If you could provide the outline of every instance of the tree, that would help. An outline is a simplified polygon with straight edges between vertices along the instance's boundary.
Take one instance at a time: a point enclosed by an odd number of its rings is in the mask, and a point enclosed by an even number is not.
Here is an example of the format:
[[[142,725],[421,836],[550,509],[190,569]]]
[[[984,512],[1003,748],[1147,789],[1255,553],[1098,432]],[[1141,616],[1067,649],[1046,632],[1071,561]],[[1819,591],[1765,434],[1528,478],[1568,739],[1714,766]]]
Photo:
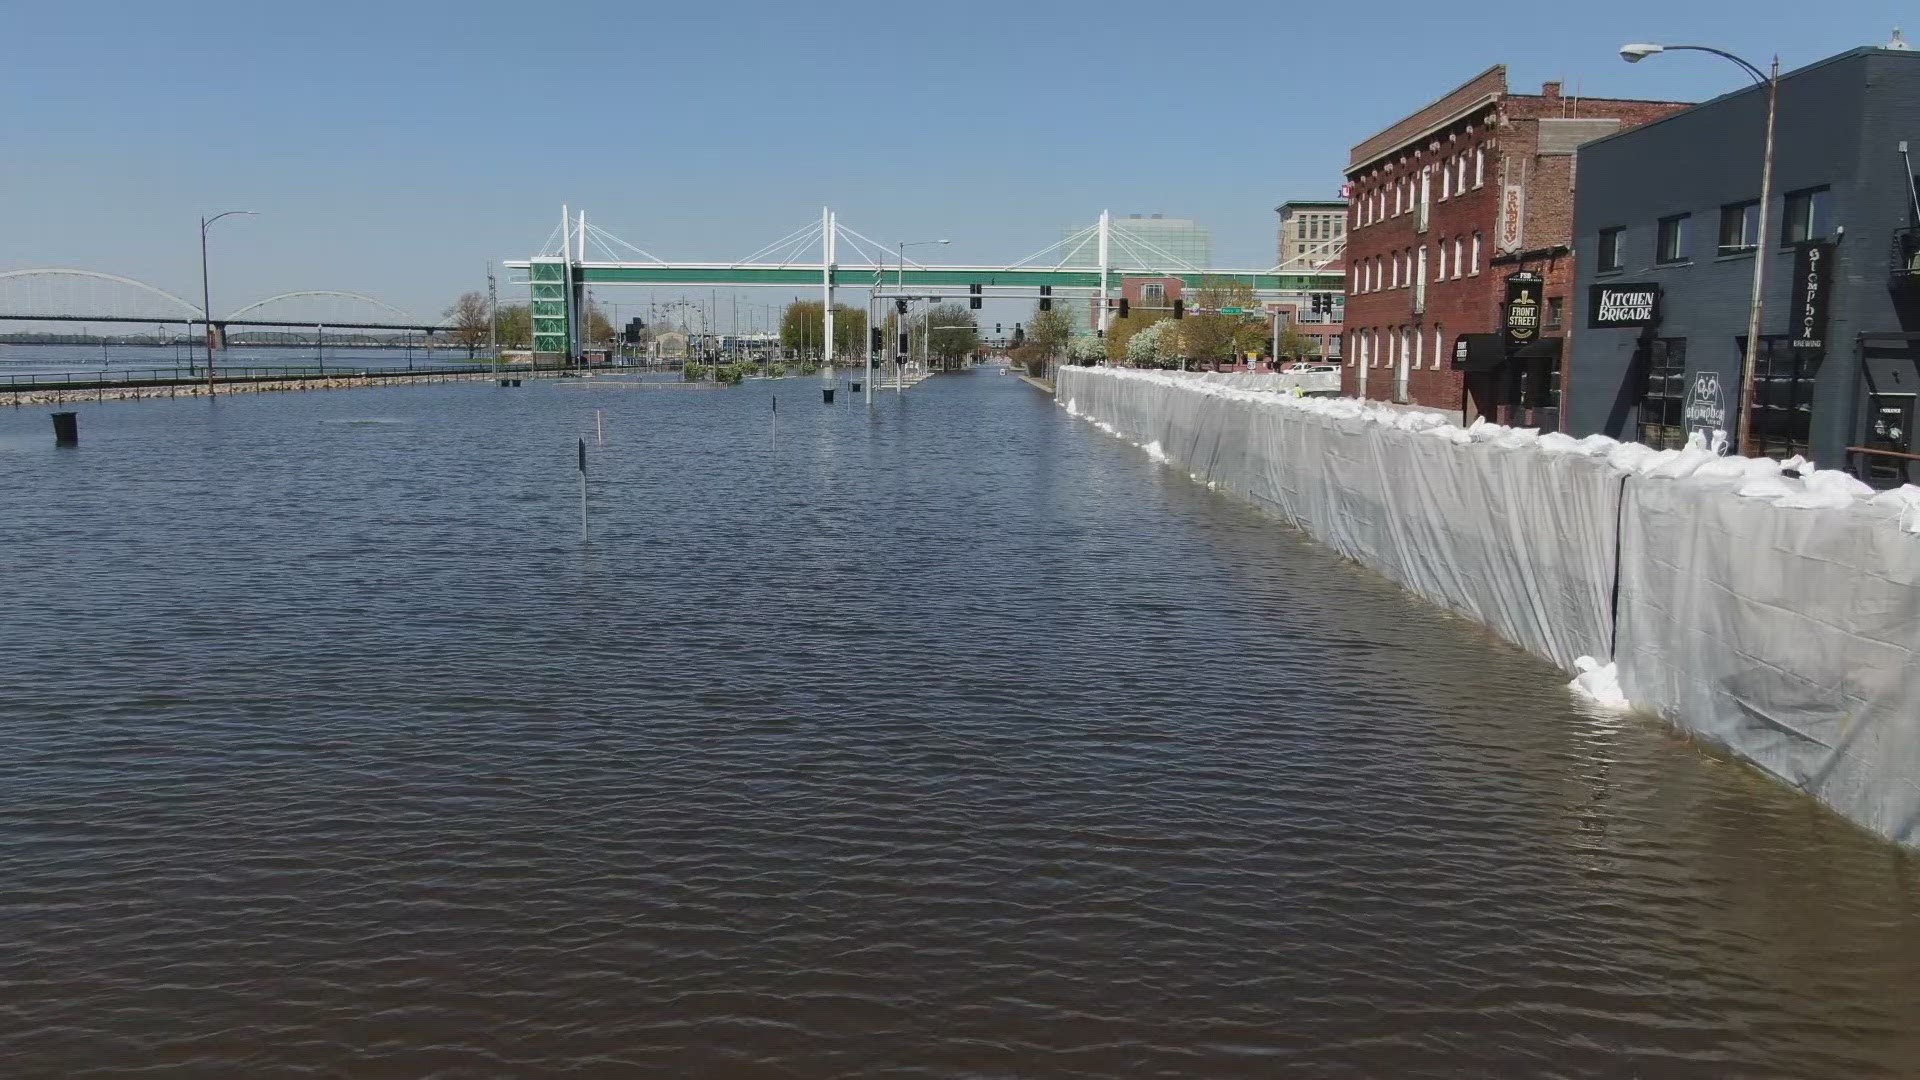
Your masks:
[[[824,303],[820,301],[796,301],[790,303],[783,312],[780,330],[781,346],[797,355],[820,352],[824,339]],[[866,347],[867,316],[863,310],[837,303],[834,308],[835,355],[864,355]]]
[[[1090,333],[1076,335],[1069,342],[1066,350],[1068,359],[1083,366],[1093,366],[1097,361],[1107,358],[1106,345],[1104,340]]]
[[[452,325],[452,338],[456,343],[465,345],[469,359],[473,358],[478,347],[488,340],[489,308],[486,296],[479,291],[469,291],[462,294],[443,313],[444,318]]]
[[[933,360],[937,360],[946,371],[958,367],[958,362],[978,349],[979,338],[977,321],[971,310],[961,304],[943,304],[914,316],[910,323],[910,345],[918,350],[925,340],[930,346]]]
[[[1170,308],[1148,308],[1134,305],[1125,319],[1116,316],[1109,320],[1105,341],[1106,355],[1110,362],[1117,363],[1130,360],[1128,349],[1130,341],[1135,335],[1160,322],[1170,318]]]
[[[1159,320],[1131,335],[1127,340],[1125,358],[1128,363],[1138,367],[1167,367],[1178,356],[1180,345],[1180,323],[1170,320]]]
[[[1275,359],[1296,360],[1310,360],[1319,357],[1319,347],[1313,338],[1299,333],[1293,325],[1289,324],[1282,333],[1279,345],[1279,354]]]
[[[586,343],[611,343],[614,335],[611,323],[597,303],[589,302],[587,311],[586,330]]]
[[[1187,315],[1180,333],[1187,355],[1193,359],[1218,363],[1232,358],[1237,341],[1250,324],[1257,328],[1261,322],[1257,317],[1221,314],[1219,310],[1230,306],[1248,310],[1254,305],[1252,285],[1236,279],[1210,276],[1201,279],[1195,291],[1193,309],[1201,309]]]
[[[522,349],[531,347],[532,323],[530,308],[524,304],[510,304],[498,307],[496,319],[498,342],[501,347]]]
[[[1037,356],[1037,368],[1034,361],[1029,362],[1030,373],[1039,376],[1044,375],[1047,363],[1058,356],[1072,336],[1074,327],[1071,317],[1062,309],[1041,310],[1037,303],[1034,311],[1027,322],[1025,343],[1031,347],[1030,356]]]

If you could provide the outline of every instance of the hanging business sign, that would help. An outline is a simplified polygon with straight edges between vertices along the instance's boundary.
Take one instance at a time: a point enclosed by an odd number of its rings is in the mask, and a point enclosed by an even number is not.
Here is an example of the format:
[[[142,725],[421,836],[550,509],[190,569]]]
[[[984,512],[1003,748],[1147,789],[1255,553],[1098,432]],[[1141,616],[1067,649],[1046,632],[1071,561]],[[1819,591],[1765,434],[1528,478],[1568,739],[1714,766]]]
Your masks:
[[[1510,354],[1537,341],[1540,335],[1544,284],[1543,278],[1537,273],[1523,271],[1509,275],[1506,280],[1506,298],[1503,306],[1506,349]]]
[[[1659,283],[1611,283],[1590,285],[1587,312],[1589,329],[1631,328],[1652,326],[1658,324],[1661,289]]]
[[[1517,252],[1523,248],[1524,234],[1525,188],[1519,183],[1504,183],[1500,190],[1499,216],[1496,229],[1496,250],[1505,253]]]
[[[1722,396],[1718,373],[1713,371],[1695,372],[1685,405],[1684,414],[1688,428],[1710,438],[1713,430],[1723,430],[1727,428],[1725,403]]]
[[[1825,338],[1828,319],[1834,249],[1832,243],[1808,242],[1797,245],[1792,283],[1792,298],[1791,347],[1796,350],[1824,354],[1826,346]]]

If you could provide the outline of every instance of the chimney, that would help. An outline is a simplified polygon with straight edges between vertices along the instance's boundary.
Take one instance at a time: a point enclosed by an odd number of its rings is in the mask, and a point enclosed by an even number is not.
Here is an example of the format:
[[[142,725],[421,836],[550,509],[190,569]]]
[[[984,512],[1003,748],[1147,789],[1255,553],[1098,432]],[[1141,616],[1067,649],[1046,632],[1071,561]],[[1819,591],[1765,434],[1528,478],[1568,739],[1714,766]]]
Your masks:
[[[1550,101],[1559,100],[1562,95],[1562,81],[1545,81],[1542,86],[1542,97]]]

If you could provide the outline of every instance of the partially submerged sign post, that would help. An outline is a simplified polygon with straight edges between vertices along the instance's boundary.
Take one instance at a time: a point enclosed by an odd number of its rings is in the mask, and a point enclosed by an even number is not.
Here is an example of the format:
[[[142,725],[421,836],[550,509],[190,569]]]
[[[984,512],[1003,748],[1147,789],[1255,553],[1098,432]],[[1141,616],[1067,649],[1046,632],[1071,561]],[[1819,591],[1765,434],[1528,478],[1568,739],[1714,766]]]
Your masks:
[[[580,476],[581,494],[582,535],[583,543],[589,538],[589,529],[587,488],[587,470],[584,437],[578,439],[578,468]]]

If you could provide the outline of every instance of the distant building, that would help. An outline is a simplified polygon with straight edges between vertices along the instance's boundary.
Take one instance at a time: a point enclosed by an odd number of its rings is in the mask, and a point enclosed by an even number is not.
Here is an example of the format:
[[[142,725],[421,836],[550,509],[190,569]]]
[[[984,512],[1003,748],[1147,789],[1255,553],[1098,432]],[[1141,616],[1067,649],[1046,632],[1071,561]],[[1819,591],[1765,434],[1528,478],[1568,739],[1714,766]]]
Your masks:
[[[1333,200],[1291,200],[1278,206],[1279,226],[1276,263],[1283,271],[1342,268],[1346,237],[1347,199]]]
[[[1744,88],[1640,128],[1580,147],[1573,300],[1577,361],[1570,370],[1566,427],[1574,435],[1598,432],[1659,447],[1680,447],[1691,432],[1737,435],[1755,258],[1767,260],[1753,399],[1753,453],[1780,457],[1801,454],[1828,468],[1848,467],[1878,487],[1920,481],[1920,441],[1913,436],[1920,379],[1920,198],[1915,197],[1913,153],[1920,145],[1920,52],[1906,51],[1897,41],[1891,47],[1856,49],[1783,75],[1779,86],[1775,161],[1765,235],[1759,235],[1759,199],[1767,97],[1765,87]]]
[[[1170,218],[1160,214],[1130,214],[1111,219],[1109,229],[1109,264],[1117,276],[1128,271],[1162,271],[1211,268],[1213,264],[1213,236],[1209,229],[1190,219]],[[1096,268],[1100,265],[1097,239],[1090,239],[1082,246],[1064,253],[1066,266]],[[1087,330],[1098,323],[1093,317],[1094,302],[1069,305],[1080,329]],[[1063,230],[1063,238],[1073,236],[1085,230],[1081,227]]]
[[[1496,65],[1354,147],[1345,171],[1350,199],[1346,256],[1348,302],[1343,392],[1549,428],[1557,426],[1562,358],[1572,285],[1574,151],[1580,144],[1648,123],[1686,107],[1686,103],[1563,97],[1560,82],[1547,82],[1539,95],[1510,93],[1505,66]],[[1510,274],[1538,274],[1532,297],[1533,340],[1510,354],[1499,341]]]

